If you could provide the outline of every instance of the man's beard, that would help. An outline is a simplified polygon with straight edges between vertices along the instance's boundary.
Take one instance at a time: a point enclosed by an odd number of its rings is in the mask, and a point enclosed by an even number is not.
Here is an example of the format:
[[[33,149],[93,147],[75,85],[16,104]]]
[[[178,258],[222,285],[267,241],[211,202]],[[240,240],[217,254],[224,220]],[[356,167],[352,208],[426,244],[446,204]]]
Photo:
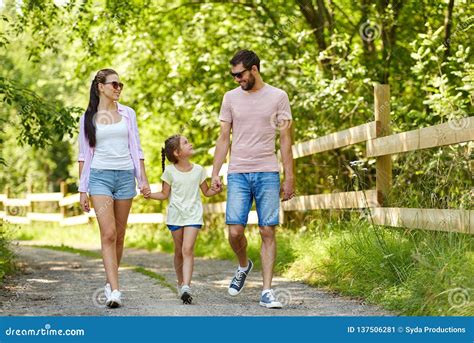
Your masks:
[[[249,78],[245,86],[241,85],[241,88],[246,91],[248,91],[252,89],[254,87],[255,83],[255,77],[253,75],[249,75]]]

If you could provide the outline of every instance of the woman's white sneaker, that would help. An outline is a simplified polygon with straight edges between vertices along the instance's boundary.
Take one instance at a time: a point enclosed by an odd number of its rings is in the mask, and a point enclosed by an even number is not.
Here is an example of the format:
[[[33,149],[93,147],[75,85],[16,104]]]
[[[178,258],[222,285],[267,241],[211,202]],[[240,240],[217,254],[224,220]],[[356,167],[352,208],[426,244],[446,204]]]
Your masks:
[[[111,283],[106,283],[104,287],[104,293],[106,301],[108,299],[109,299],[112,292],[112,290],[110,284]]]
[[[119,290],[115,290],[111,292],[110,296],[107,300],[105,305],[111,308],[116,308],[122,306],[121,293]]]

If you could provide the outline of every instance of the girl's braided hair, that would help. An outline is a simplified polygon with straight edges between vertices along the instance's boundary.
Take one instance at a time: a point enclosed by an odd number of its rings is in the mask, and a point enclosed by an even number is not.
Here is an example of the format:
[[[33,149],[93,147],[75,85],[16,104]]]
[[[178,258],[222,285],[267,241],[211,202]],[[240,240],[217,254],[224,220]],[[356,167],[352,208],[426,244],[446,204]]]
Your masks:
[[[175,150],[179,152],[180,148],[180,141],[181,137],[178,133],[166,139],[165,144],[161,151],[162,161],[162,166],[163,172],[165,169],[165,157],[167,158],[169,162],[173,163],[177,163],[178,161],[177,157],[174,154]]]

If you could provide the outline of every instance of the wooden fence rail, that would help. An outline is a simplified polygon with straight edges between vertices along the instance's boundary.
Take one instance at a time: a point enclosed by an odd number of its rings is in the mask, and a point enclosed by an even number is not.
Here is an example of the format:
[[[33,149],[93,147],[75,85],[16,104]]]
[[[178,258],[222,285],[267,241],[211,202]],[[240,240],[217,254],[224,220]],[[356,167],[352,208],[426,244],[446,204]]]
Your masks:
[[[376,84],[374,88],[374,121],[304,142],[294,144],[292,148],[294,159],[356,144],[366,142],[366,157],[376,159],[376,188],[371,190],[297,196],[281,205],[281,221],[285,211],[302,211],[324,209],[336,209],[340,210],[368,208],[367,218],[374,224],[395,227],[415,228],[427,230],[460,232],[474,235],[474,210],[448,209],[398,208],[389,207],[387,200],[392,184],[392,166],[391,155],[424,149],[468,142],[472,149],[474,137],[474,117],[467,117],[424,128],[400,133],[392,134],[390,126],[390,93],[389,86]],[[0,201],[4,207],[0,214],[4,221],[16,224],[29,224],[35,221],[59,222],[63,227],[89,223],[90,219],[95,217],[94,209],[90,213],[67,217],[67,207],[79,203],[79,194],[67,195],[66,186],[62,184],[60,193],[28,193],[25,198],[11,199],[7,191],[4,195],[0,194]],[[130,213],[128,224],[145,223],[163,223],[165,216],[161,213]],[[57,202],[62,213],[41,213],[31,211],[34,202]],[[204,213],[209,214],[220,214],[225,213],[226,202],[204,204]],[[249,215],[249,224],[257,224],[257,214],[252,210]],[[224,165],[220,172],[226,184],[227,164]],[[151,187],[154,192],[161,190],[161,184],[152,184]],[[213,167],[206,167],[209,176]]]

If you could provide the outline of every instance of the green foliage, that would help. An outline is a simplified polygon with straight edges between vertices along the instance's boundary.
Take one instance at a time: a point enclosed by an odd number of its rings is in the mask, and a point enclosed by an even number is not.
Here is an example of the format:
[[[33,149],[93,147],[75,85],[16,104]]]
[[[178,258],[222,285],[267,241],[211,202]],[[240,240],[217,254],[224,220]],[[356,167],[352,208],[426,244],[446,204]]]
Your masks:
[[[296,141],[302,141],[373,120],[373,97],[372,82],[388,79],[392,87],[392,122],[394,131],[409,130],[472,114],[472,62],[469,5],[466,1],[457,1],[453,12],[449,56],[443,28],[447,8],[445,3],[439,5],[413,2],[374,3],[365,6],[349,1],[324,2],[333,19],[322,29],[325,49],[319,45],[309,20],[304,16],[298,2],[274,0],[270,3],[259,1],[242,2],[190,3],[157,1],[117,2],[69,2],[61,6],[52,1],[25,1],[19,10],[14,1],[6,1],[2,10],[5,44],[10,49],[1,57],[6,66],[2,81],[14,83],[19,90],[33,92],[43,99],[59,99],[57,103],[31,101],[27,96],[16,96],[17,100],[3,115],[7,122],[14,124],[14,132],[5,139],[6,145],[19,138],[29,144],[58,142],[67,134],[76,132],[77,109],[86,107],[90,78],[99,68],[111,66],[118,71],[126,86],[121,101],[136,109],[151,182],[159,182],[161,150],[165,138],[176,132],[186,133],[197,149],[196,162],[208,165],[213,157],[206,152],[214,145],[218,130],[218,113],[223,93],[235,86],[228,74],[228,60],[237,49],[244,47],[254,49],[261,56],[263,80],[288,91],[292,105]],[[364,150],[358,148],[338,151],[311,157],[312,161],[298,169],[299,175],[316,174],[311,180],[304,179],[303,189],[317,189],[322,192],[331,192],[334,188],[345,189],[353,173],[348,162],[363,159]],[[64,141],[74,148],[56,155],[51,150],[46,158],[54,168],[53,155],[65,163],[55,164],[57,169],[64,170],[64,164],[70,165],[68,171],[41,178],[57,186],[59,180],[77,183],[77,168],[73,163],[77,145],[75,138]],[[26,182],[27,175],[7,179],[11,186]],[[437,156],[430,156],[419,167],[425,175],[430,171],[424,166]],[[37,167],[32,160],[28,166],[40,174],[51,172]],[[451,196],[456,203],[466,188],[462,188]],[[325,182],[329,174],[338,179],[333,185]],[[394,28],[393,41],[387,41],[383,29],[391,35]],[[367,38],[367,21],[374,40]],[[414,170],[400,165],[402,171]],[[456,157],[448,151],[446,158]],[[22,169],[16,166],[9,171]]]
[[[2,221],[0,224],[0,285],[2,284],[4,279],[6,275],[13,273],[15,269],[14,257],[15,257],[10,247],[10,243],[9,230],[6,223]]]
[[[380,304],[389,309],[408,315],[474,315],[472,304],[469,300],[474,284],[471,277],[474,266],[472,257],[474,252],[474,240],[467,235],[451,233],[401,230],[387,230],[382,227],[369,227],[360,225],[351,227],[351,233],[328,249],[328,255],[323,267],[326,278],[322,284],[353,296],[363,297],[366,301]],[[458,303],[452,297],[463,296],[462,302]]]
[[[14,82],[3,77],[0,77],[0,99],[8,105],[15,105],[19,123],[20,123],[18,141],[21,144],[27,144],[30,146],[41,148],[61,140],[64,135],[68,134],[71,138],[75,132],[76,121],[73,116],[74,113],[79,113],[80,109],[76,108],[65,108],[53,102],[44,100],[33,92],[27,89],[16,86]]]
[[[10,185],[14,194],[22,194],[29,182],[36,191],[57,191],[61,180],[67,180],[72,191],[79,178],[76,164],[78,115],[87,104],[90,81],[99,68],[114,67],[126,85],[120,101],[136,109],[150,183],[157,183],[161,174],[161,148],[166,137],[177,132],[186,134],[197,151],[194,161],[208,166],[213,159],[208,150],[214,146],[219,127],[218,114],[223,94],[236,85],[228,75],[229,60],[236,50],[246,47],[255,50],[262,59],[261,73],[265,81],[288,92],[292,107],[296,143],[374,120],[373,82],[388,82],[391,87],[391,128],[395,133],[455,120],[463,126],[462,118],[473,115],[472,6],[468,0],[456,1],[452,15],[450,36],[446,37],[447,2],[393,1],[356,2],[347,0],[313,1],[313,9],[321,11],[326,23],[317,25],[306,17],[300,1],[224,1],[210,2],[152,1],[70,1],[61,6],[51,1],[5,1],[0,11],[0,98],[4,105],[0,110],[2,155],[0,159],[0,187]],[[279,231],[277,270],[292,277],[335,288],[345,293],[364,297],[405,314],[468,314],[468,309],[449,305],[449,290],[471,287],[461,263],[472,267],[472,240],[461,235],[408,232],[367,227],[336,211],[288,214],[288,226]],[[469,191],[473,185],[467,144],[401,154],[393,158],[394,187],[389,200],[391,206],[404,207],[473,209]],[[374,188],[375,160],[366,158],[364,145],[349,147],[296,160],[298,195]],[[196,255],[220,258],[235,258],[227,242],[222,219],[209,218],[196,243]],[[166,228],[146,225],[128,230],[127,245],[173,252],[172,240]],[[99,241],[94,227],[85,227],[82,236],[74,229],[52,228],[42,231],[37,228],[25,228],[17,232],[19,238],[53,240],[57,243]],[[140,200],[133,203],[135,212],[162,212],[167,204]],[[257,230],[249,230],[249,256],[259,262],[259,239]],[[224,200],[225,194],[211,200]],[[331,220],[320,221],[326,214]]]

